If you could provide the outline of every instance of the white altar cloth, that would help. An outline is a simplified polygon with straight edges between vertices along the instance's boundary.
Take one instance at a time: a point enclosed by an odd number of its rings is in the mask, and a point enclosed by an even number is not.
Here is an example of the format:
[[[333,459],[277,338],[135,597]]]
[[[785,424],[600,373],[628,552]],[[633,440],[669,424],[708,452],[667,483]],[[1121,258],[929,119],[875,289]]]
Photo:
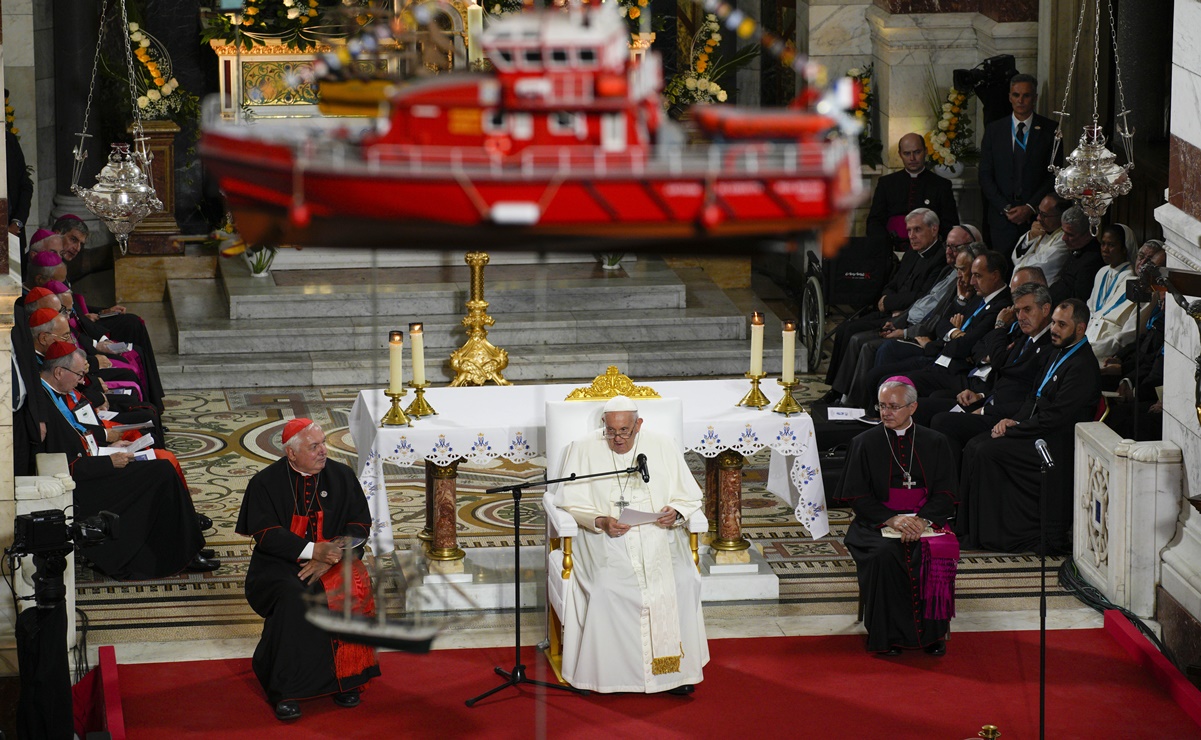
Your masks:
[[[439,415],[413,420],[412,426],[382,427],[378,424],[391,403],[381,390],[361,390],[350,413],[349,430],[358,452],[357,471],[373,512],[373,552],[386,553],[395,548],[381,462],[409,465],[425,460],[444,467],[461,458],[480,465],[501,456],[517,463],[545,454],[545,402],[562,400],[579,384],[545,384],[539,385],[428,388],[425,396]],[[829,533],[824,491],[812,420],[806,413],[787,417],[773,412],[734,406],[750,388],[746,379],[710,380],[653,382],[654,389],[663,397],[679,397],[683,403],[684,447],[710,459],[728,448],[748,456],[766,447],[793,460],[789,476],[795,488],[769,486],[769,490],[794,506],[796,517],[815,540]],[[413,399],[412,391],[401,400],[406,407]]]

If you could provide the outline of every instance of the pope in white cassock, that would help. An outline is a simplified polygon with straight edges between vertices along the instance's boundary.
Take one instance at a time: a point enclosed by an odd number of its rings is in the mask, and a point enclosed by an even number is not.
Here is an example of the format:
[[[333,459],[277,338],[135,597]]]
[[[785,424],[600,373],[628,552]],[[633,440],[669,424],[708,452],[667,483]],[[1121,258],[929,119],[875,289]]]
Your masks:
[[[563,618],[562,675],[574,687],[603,692],[691,693],[710,657],[701,607],[701,580],[692,559],[683,524],[702,505],[701,492],[680,451],[669,437],[641,430],[643,422],[632,399],[618,395],[604,406],[604,437],[593,435],[572,442],[565,455],[563,474],[585,474],[635,467],[639,455],[646,455],[649,484],[637,472],[564,483],[557,497],[558,505],[574,517],[583,531],[575,541],[577,555],[566,598]],[[661,514],[656,521],[636,526],[621,524],[618,519],[625,508]]]

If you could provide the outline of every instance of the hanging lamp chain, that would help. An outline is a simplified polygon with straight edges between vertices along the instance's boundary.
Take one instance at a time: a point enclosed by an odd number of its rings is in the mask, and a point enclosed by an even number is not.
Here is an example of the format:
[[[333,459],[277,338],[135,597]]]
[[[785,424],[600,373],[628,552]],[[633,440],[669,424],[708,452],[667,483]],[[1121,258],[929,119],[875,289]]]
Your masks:
[[[135,159],[143,170],[150,176],[149,167],[149,159],[146,147],[146,140],[143,131],[140,112],[137,103],[137,92],[135,84],[136,67],[134,66],[126,4],[126,0],[119,0],[121,12],[122,31],[128,75],[127,79],[129,91],[132,119],[131,132],[135,149]]]
[[[105,22],[109,0],[103,0],[100,12],[100,24],[87,97],[82,128],[80,132],[75,135],[80,139],[74,151],[74,159],[71,185],[73,190],[78,184],[87,155],[86,146],[86,140],[92,136],[88,133],[90,114],[98,72],[101,51],[103,44],[106,27]]]
[[[1093,110],[1092,121],[1094,126],[1097,126],[1099,121],[1099,52],[1101,43],[1100,28],[1100,0],[1096,0],[1094,7],[1094,65],[1093,74]]]
[[[1053,165],[1059,150],[1063,136],[1064,124],[1064,119],[1071,116],[1068,112],[1068,105],[1074,72],[1077,60],[1088,1],[1084,0],[1081,4],[1066,80],[1062,102],[1059,110],[1055,112],[1059,118],[1054,138],[1053,148],[1050,161]]]
[[[1108,11],[1113,49],[1115,78],[1118,98],[1117,114],[1115,116],[1115,126],[1116,132],[1121,138],[1123,148],[1125,152],[1128,164],[1128,170],[1134,168],[1133,143],[1133,132],[1130,128],[1127,118],[1130,112],[1126,107],[1120,67],[1120,61],[1115,20],[1112,0],[1107,0]]]

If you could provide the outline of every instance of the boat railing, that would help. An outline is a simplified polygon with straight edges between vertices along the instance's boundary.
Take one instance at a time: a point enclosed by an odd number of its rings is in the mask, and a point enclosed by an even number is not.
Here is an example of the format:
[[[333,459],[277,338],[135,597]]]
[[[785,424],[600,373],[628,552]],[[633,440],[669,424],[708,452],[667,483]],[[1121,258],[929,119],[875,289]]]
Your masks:
[[[481,148],[398,145],[375,145],[363,154],[369,171],[420,175],[445,174],[448,169],[456,173],[501,175],[530,179],[579,175],[604,176],[639,176],[649,173],[676,175],[694,175],[701,173],[716,175],[816,175],[832,171],[843,155],[838,146],[825,143],[738,142],[664,148],[657,150],[635,148],[618,152],[608,152],[599,148],[547,147],[530,147],[510,155]],[[322,142],[305,154],[349,165],[354,156],[319,151],[332,142]]]

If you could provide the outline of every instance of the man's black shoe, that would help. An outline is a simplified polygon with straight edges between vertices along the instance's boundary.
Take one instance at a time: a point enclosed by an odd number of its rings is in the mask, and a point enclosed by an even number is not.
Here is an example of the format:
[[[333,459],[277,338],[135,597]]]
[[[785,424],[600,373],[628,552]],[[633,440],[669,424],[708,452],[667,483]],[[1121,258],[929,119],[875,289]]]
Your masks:
[[[840,403],[843,396],[842,393],[832,388],[820,398],[818,402],[828,406],[832,405],[836,405]]]
[[[680,696],[686,696],[694,693],[695,689],[694,685],[690,684],[685,684],[666,691],[670,694]]]
[[[946,654],[946,648],[945,641],[940,640],[925,647],[924,650],[928,655],[940,657]]]
[[[205,515],[199,513],[195,513],[196,519],[201,530],[206,530],[210,529],[214,526],[212,519]]]
[[[215,558],[216,554],[215,550],[211,548],[203,548],[199,551],[199,555],[207,559],[211,559]]]
[[[888,657],[899,657],[903,651],[898,647],[892,647],[887,651],[882,654]]]
[[[356,689],[349,691],[336,693],[333,697],[334,703],[341,707],[348,708],[353,708],[358,706],[360,702],[360,691]]]
[[[186,567],[185,570],[192,572],[209,572],[214,571],[221,567],[220,560],[206,558],[202,554],[198,553]]]
[[[281,701],[275,705],[274,710],[277,719],[283,721],[294,720],[300,718],[301,712],[298,702],[294,701]]]

